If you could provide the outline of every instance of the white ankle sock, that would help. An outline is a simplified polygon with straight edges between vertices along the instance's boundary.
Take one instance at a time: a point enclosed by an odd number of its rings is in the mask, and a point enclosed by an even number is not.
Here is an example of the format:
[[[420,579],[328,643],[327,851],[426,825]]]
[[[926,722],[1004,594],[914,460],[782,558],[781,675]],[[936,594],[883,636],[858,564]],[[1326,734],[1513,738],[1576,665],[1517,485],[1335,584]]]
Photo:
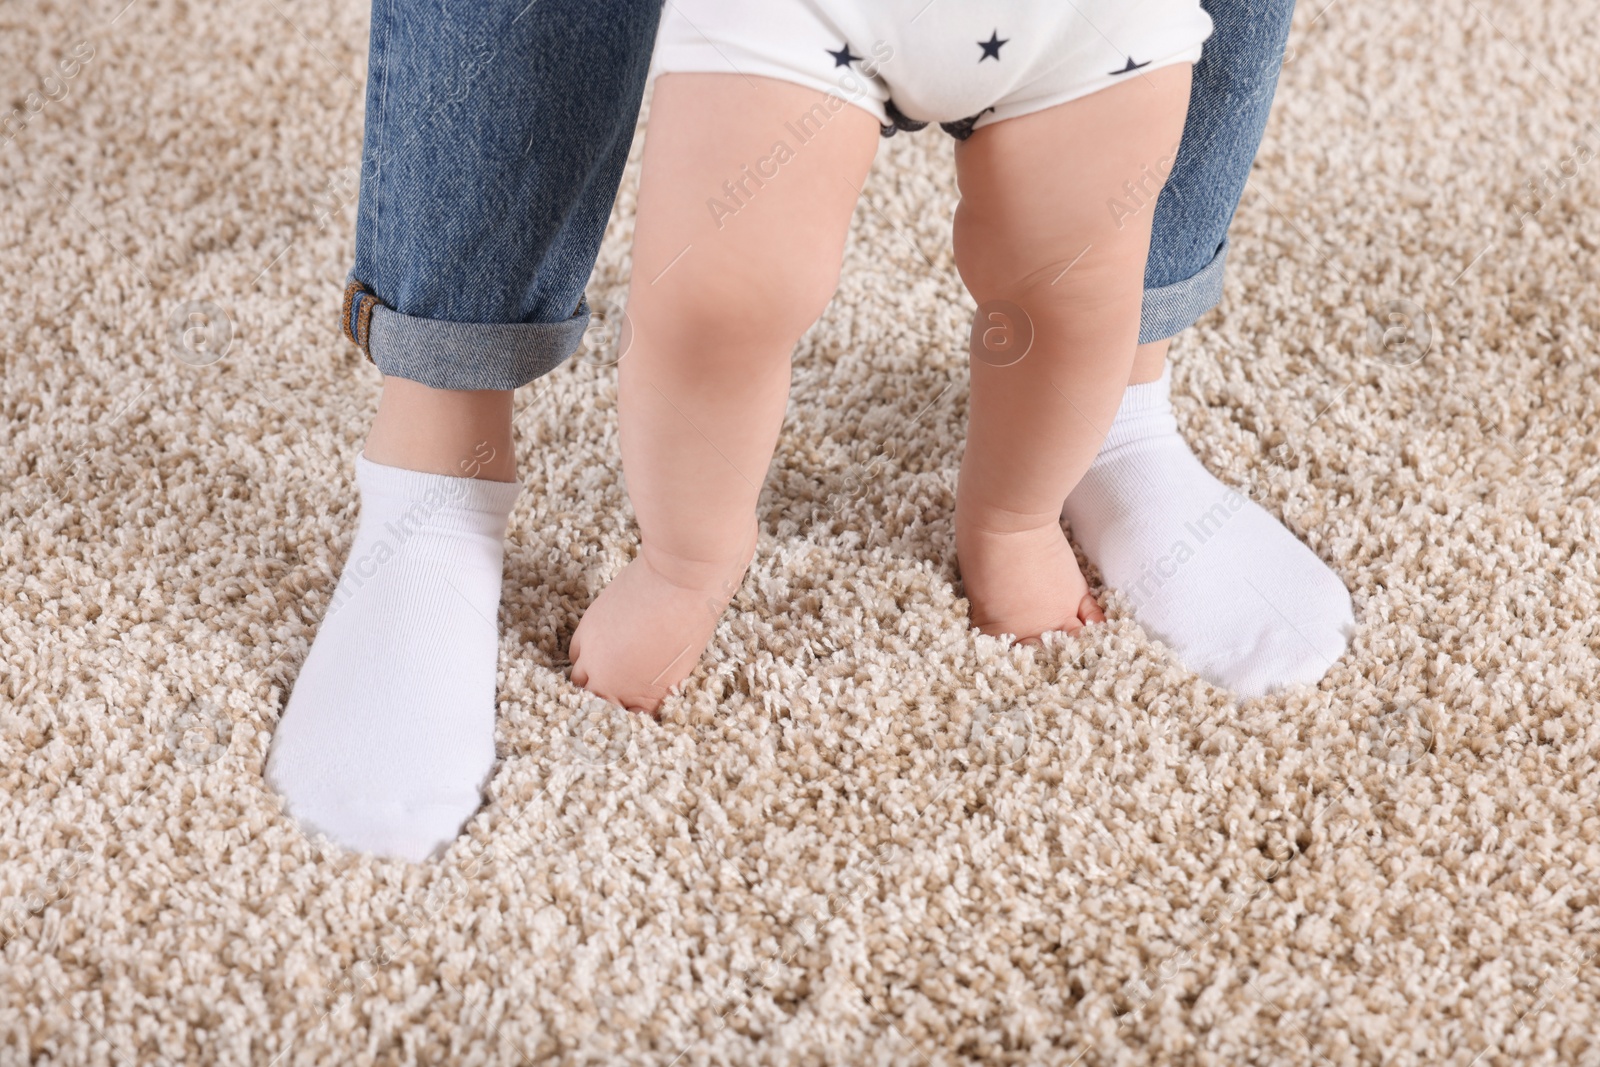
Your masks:
[[[1146,631],[1172,648],[1179,660],[1204,678],[1243,697],[1255,697],[1290,685],[1316,683],[1343,652],[1355,627],[1349,594],[1333,571],[1270,514],[1208,473],[1179,434],[1170,409],[1170,365],[1158,381],[1129,387],[1100,453],[1064,505],[1072,536],[1111,587],[1129,598],[1134,615]]]
[[[361,507],[358,529],[338,585],[276,731],[266,771],[269,784],[284,796],[289,814],[347,848],[421,861],[452,840],[481,803],[480,791],[493,765],[498,614],[505,529],[521,485],[431,474],[378,465],[361,456],[356,460]]]

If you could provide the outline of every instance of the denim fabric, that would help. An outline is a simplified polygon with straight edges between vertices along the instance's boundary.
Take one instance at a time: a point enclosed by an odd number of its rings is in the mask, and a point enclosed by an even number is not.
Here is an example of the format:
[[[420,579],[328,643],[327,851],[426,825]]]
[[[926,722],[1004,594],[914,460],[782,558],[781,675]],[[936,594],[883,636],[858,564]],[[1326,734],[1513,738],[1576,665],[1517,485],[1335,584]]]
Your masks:
[[[1177,159],[1156,204],[1139,342],[1147,343],[1173,336],[1220,302],[1228,227],[1239,202],[1264,131],[1281,67],[1295,0],[1201,0],[1215,27],[1194,70],[1191,98]]]
[[[507,3],[490,0],[374,0],[355,262],[350,277],[377,298],[366,339],[368,355],[383,373],[449,389],[512,389],[550,371],[577,348],[590,314],[582,297],[609,217],[634,132],[662,0],[533,0]]]

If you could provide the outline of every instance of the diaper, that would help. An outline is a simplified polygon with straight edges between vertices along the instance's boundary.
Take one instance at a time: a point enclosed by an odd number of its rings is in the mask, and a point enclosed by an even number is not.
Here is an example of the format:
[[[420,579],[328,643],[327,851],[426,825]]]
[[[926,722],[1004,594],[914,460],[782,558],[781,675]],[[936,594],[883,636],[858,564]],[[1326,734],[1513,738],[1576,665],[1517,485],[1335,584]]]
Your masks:
[[[664,9],[652,72],[717,72],[782,79],[840,97],[874,114],[886,136],[936,122],[958,139],[985,125],[1052,107],[1167,65],[1197,61],[1213,22],[1196,0],[790,0],[669,0]]]

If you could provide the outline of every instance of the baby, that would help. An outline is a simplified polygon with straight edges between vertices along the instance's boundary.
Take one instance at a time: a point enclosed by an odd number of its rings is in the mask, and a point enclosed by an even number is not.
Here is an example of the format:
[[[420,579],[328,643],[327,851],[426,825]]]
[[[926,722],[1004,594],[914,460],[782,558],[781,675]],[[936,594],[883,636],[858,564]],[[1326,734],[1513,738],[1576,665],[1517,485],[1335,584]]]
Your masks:
[[[1181,135],[1192,67],[1212,24],[1196,0],[976,2],[963,0],[674,0],[664,12],[638,204],[628,309],[633,341],[619,365],[620,439],[625,477],[641,531],[640,552],[590,606],[570,644],[573,682],[628,708],[650,711],[693,669],[752,558],[757,538],[756,503],[786,407],[792,349],[834,292],[849,222],[880,136],[937,122],[953,137],[960,196],[952,233],[956,266],[979,308],[1003,308],[1032,340],[999,357],[973,345],[968,434],[955,503],[955,548],[974,627],[1027,640],[1103,619],[1060,524],[1063,503],[1098,451],[1128,382],[1136,348],[1154,202]]]

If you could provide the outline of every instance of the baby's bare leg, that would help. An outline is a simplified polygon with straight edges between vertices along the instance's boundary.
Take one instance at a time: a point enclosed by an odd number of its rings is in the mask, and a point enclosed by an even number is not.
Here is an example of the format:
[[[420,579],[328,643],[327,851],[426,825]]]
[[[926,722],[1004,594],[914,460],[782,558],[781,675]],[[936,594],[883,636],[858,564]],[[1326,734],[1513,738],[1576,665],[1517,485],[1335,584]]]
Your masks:
[[[691,673],[752,557],[756,534],[755,508],[786,409],[792,346],[823,310],[835,289],[848,224],[879,136],[876,120],[866,111],[790,82],[728,74],[664,74],[653,97],[641,177],[628,308],[633,342],[619,364],[619,430],[625,477],[642,536],[639,554],[590,606],[571,642],[573,682],[629,708],[654,711],[671,688]]]
[[[1137,343],[1152,211],[1162,172],[1158,161],[1172,158],[1182,130],[1192,68],[1178,64],[1057,107],[981,128],[956,151],[961,198],[953,231],[957,266],[981,309],[1014,305],[1012,328],[1033,335],[1026,355],[974,345],[968,442],[960,474],[956,515],[957,550],[974,624],[986,632],[1030,637],[1104,618],[1089,593],[1059,523],[1061,502],[1085,472],[1104,439],[1129,378]],[[1137,188],[1145,207],[1130,214],[1126,182]]]

